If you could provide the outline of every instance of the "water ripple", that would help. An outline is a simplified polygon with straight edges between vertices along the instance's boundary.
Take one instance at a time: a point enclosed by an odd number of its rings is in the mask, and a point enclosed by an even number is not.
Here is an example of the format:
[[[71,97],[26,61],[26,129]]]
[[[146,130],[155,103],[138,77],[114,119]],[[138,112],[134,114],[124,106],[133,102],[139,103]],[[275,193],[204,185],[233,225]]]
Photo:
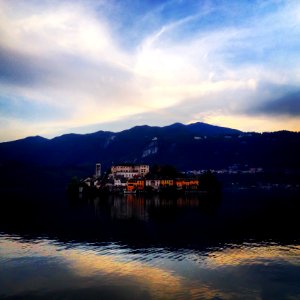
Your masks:
[[[273,299],[297,297],[300,293],[297,280],[300,276],[300,247],[299,243],[287,245],[277,243],[273,241],[247,241],[240,243],[219,244],[215,246],[201,249],[185,248],[152,247],[146,248],[133,248],[121,242],[102,242],[92,243],[71,241],[65,242],[53,239],[48,239],[44,236],[33,239],[16,235],[0,233],[0,260],[2,268],[0,270],[0,296],[15,296],[34,291],[41,292],[47,290],[58,292],[59,289],[89,289],[96,290],[100,287],[106,286],[110,293],[114,293],[111,287],[118,286],[123,293],[127,292],[133,295],[147,291],[152,299],[161,298],[184,299],[225,299],[255,297],[259,295],[261,287],[269,291],[269,296]],[[276,283],[280,288],[277,295],[270,295]]]

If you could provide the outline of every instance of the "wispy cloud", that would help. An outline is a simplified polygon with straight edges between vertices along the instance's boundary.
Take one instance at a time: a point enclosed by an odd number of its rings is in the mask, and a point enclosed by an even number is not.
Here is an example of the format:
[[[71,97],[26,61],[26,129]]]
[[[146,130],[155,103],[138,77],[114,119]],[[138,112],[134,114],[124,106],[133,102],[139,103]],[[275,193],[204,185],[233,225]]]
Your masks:
[[[42,3],[30,0],[25,2],[0,0],[0,114],[4,130],[1,135],[2,141],[30,134],[44,134],[50,136],[76,128],[84,130],[90,126],[111,124],[111,128],[116,128],[114,121],[127,128],[137,116],[142,116],[143,123],[154,123],[156,117],[159,125],[177,121],[188,122],[199,120],[224,120],[224,126],[240,125],[235,121],[244,118],[255,121],[264,116],[266,129],[275,128],[274,112],[290,117],[294,125],[299,115],[293,109],[299,102],[284,97],[299,88],[300,80],[299,36],[300,32],[300,5],[298,1],[261,1],[256,4],[242,1],[237,3],[220,2],[217,6],[213,1],[199,2],[194,1],[145,2],[142,6],[139,2],[109,1],[46,1]],[[248,130],[256,129],[248,122]],[[285,129],[300,129],[300,125]]]
[[[283,116],[281,115],[289,116],[300,117],[300,92],[299,90],[295,92],[290,92],[287,94],[279,98],[272,101],[267,101],[255,107],[253,107],[252,112],[255,114],[268,114],[276,116]]]

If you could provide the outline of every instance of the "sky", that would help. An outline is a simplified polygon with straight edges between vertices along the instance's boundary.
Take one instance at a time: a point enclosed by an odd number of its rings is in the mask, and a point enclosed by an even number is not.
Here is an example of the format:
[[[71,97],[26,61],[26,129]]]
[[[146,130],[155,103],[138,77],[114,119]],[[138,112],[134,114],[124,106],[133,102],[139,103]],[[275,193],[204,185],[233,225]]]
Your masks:
[[[71,0],[0,0],[0,141],[8,141],[34,135],[40,135],[49,138],[69,132],[86,133],[101,130],[118,131],[143,124],[161,126],[179,122],[186,124],[200,122],[248,131],[300,130],[300,0],[171,0],[167,1],[149,0]]]

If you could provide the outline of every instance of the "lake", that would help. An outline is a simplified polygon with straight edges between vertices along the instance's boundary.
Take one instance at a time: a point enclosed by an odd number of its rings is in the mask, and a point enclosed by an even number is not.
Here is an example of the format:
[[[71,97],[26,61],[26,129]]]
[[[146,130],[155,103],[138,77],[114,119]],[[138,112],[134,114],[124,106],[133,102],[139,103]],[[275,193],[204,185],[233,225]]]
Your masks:
[[[0,232],[0,299],[300,299],[300,240],[298,220],[299,212],[299,191],[273,190],[227,190],[220,198],[194,195],[168,196],[137,196],[131,195],[69,200],[61,190],[45,191],[7,191],[1,193]]]

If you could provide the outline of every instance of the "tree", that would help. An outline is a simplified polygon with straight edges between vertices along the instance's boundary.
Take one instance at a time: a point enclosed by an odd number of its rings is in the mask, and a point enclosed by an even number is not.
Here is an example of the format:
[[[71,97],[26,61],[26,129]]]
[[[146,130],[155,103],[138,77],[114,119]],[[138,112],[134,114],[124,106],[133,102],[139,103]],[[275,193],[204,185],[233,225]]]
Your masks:
[[[220,192],[221,190],[221,185],[216,176],[209,170],[210,171],[208,171],[199,177],[199,186],[200,190],[211,192]]]

